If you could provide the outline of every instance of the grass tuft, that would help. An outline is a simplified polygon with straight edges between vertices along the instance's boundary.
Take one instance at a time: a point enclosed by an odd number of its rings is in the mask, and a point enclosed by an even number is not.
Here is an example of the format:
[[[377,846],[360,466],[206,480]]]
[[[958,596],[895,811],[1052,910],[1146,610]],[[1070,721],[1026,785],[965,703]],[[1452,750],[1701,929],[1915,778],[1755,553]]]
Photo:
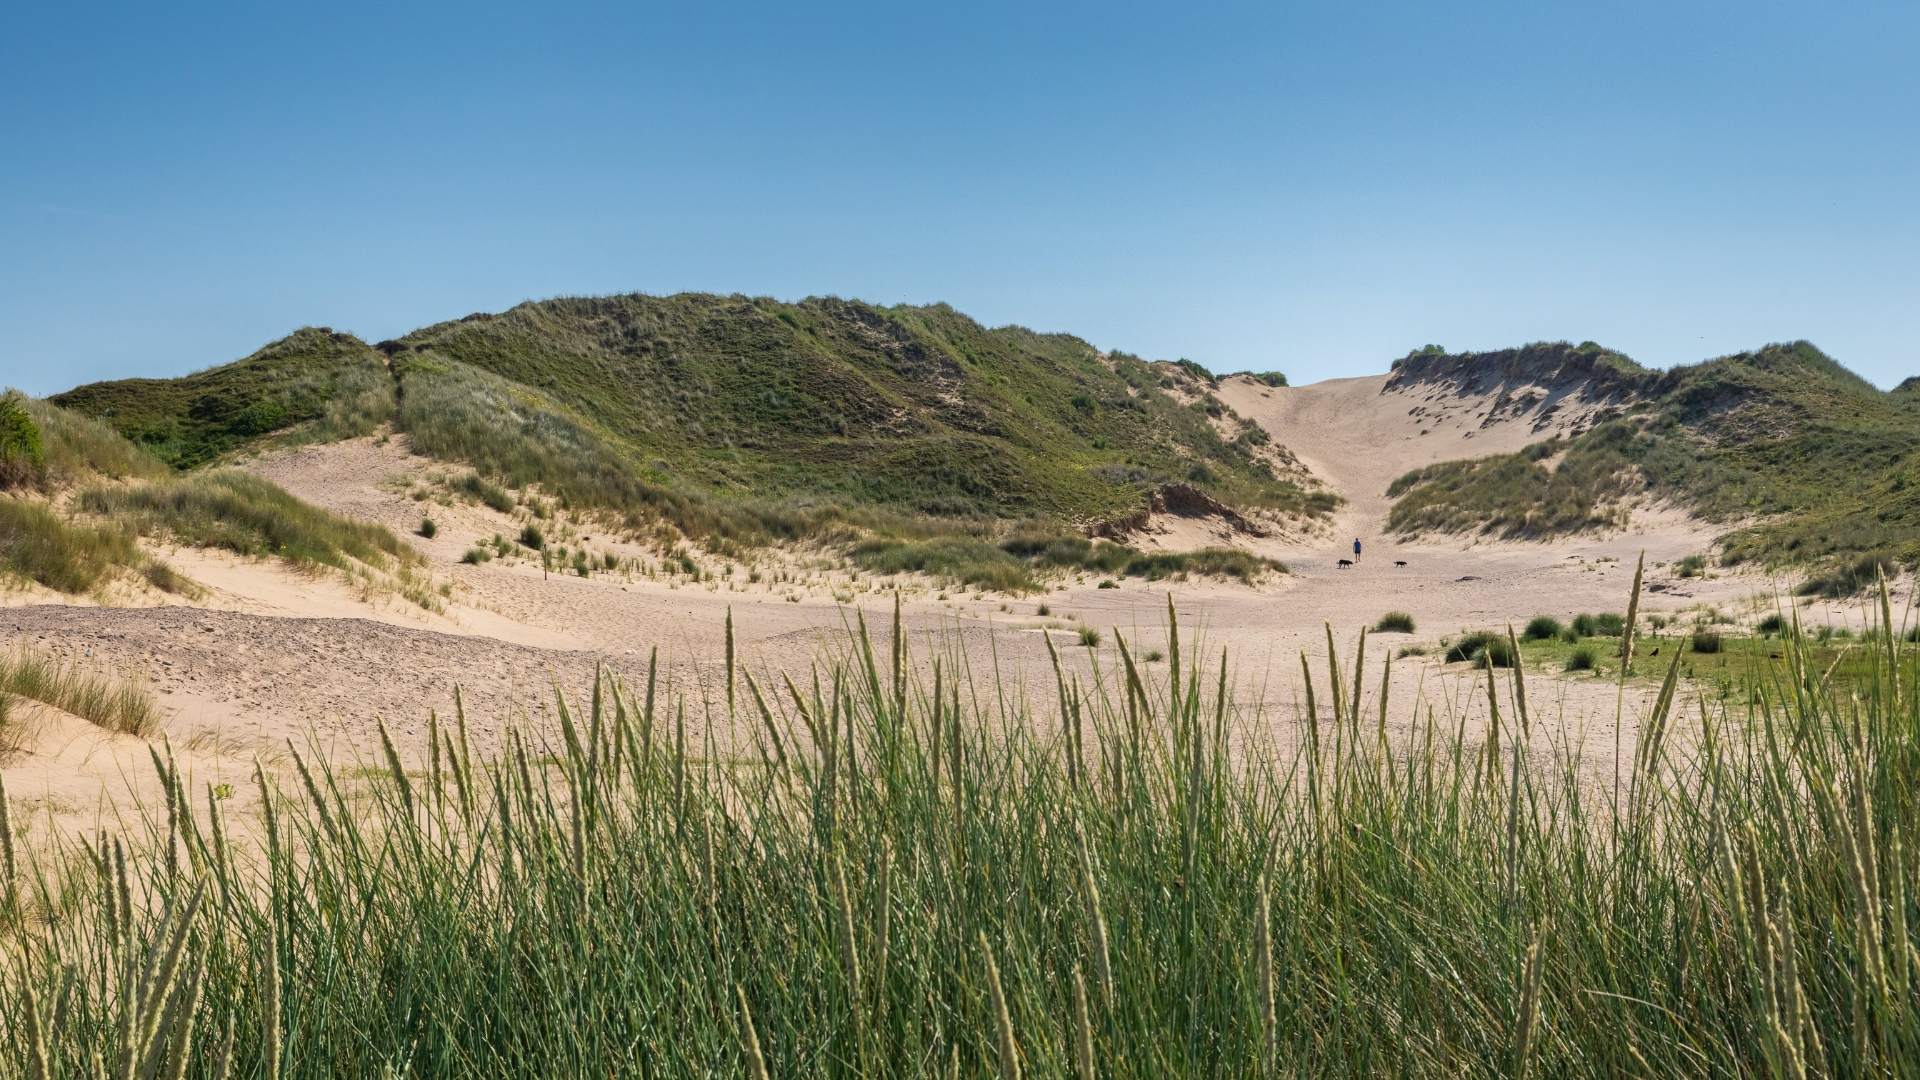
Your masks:
[[[419,563],[420,557],[385,527],[351,520],[300,501],[267,480],[238,471],[220,470],[125,487],[96,487],[82,492],[78,504],[84,511],[124,522],[144,536],[166,536],[186,545],[226,549],[242,555],[277,557],[298,566],[326,566],[347,570],[353,561],[370,566]]]
[[[1415,619],[1407,612],[1393,611],[1382,615],[1372,628],[1376,632],[1415,633]]]
[[[137,682],[92,674],[23,647],[0,656],[0,696],[9,694],[50,705],[114,732],[144,737],[157,733],[159,721],[158,709],[149,691]]]
[[[1443,658],[1444,663],[1470,662],[1477,667],[1511,667],[1515,665],[1516,659],[1510,642],[1505,635],[1489,631],[1476,631],[1465,634],[1447,645]]]
[[[1530,619],[1520,636],[1524,641],[1548,641],[1559,637],[1563,634],[1564,628],[1559,620],[1553,617],[1541,615]]]

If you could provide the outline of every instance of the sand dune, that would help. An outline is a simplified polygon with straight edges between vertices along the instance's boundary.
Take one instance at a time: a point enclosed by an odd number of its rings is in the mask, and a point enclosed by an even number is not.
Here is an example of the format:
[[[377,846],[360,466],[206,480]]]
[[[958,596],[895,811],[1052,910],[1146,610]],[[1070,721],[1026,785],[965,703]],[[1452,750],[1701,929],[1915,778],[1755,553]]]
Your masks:
[[[1169,591],[1189,632],[1215,656],[1225,647],[1243,708],[1283,744],[1298,735],[1301,652],[1323,665],[1328,624],[1346,653],[1360,628],[1390,609],[1413,613],[1420,633],[1377,637],[1370,654],[1468,628],[1499,628],[1531,616],[1624,608],[1637,553],[1658,564],[1710,548],[1710,533],[1681,514],[1641,513],[1632,532],[1547,545],[1432,538],[1405,544],[1383,534],[1387,485],[1404,471],[1439,460],[1512,450],[1584,421],[1577,402],[1545,417],[1494,398],[1428,388],[1394,389],[1382,375],[1285,389],[1226,379],[1221,399],[1261,425],[1321,482],[1347,499],[1331,525],[1310,535],[1228,536],[1204,520],[1178,519],[1155,541],[1162,546],[1234,542],[1286,560],[1294,572],[1253,587],[1235,584],[1061,581],[1044,597],[975,596],[920,580],[880,581],[824,566],[819,552],[769,552],[758,569],[703,583],[626,573],[576,577],[545,573],[526,557],[465,566],[459,557],[471,544],[519,528],[509,517],[470,503],[439,504],[414,497],[451,469],[410,454],[403,438],[365,439],[270,453],[243,464],[316,505],[389,526],[419,548],[446,594],[435,612],[329,574],[296,574],[277,564],[196,552],[170,552],[173,563],[208,589],[199,607],[125,608],[42,603],[0,611],[0,638],[147,680],[165,708],[167,739],[188,751],[201,779],[245,780],[254,760],[312,740],[343,760],[377,753],[376,720],[384,720],[410,753],[424,747],[428,712],[450,713],[456,684],[484,749],[510,724],[540,730],[550,719],[553,689],[583,694],[598,666],[637,681],[656,645],[675,684],[712,699],[727,615],[732,612],[744,662],[764,670],[801,672],[843,634],[858,606],[884,639],[895,586],[901,589],[904,623],[916,641],[963,653],[976,674],[999,668],[1000,684],[1051,693],[1047,634],[1079,669],[1112,662],[1115,631],[1147,649],[1162,648]],[[145,752],[139,740],[94,735],[95,749],[78,754],[71,723],[45,725],[5,766],[9,790],[81,823],[106,804],[80,795],[111,790]],[[1585,678],[1540,678],[1531,695],[1537,714],[1555,717],[1552,738],[1612,744],[1613,688]],[[1483,685],[1465,667],[1412,658],[1397,663],[1389,689],[1401,725],[1418,697],[1453,703],[1473,724],[1485,712]],[[1664,580],[1648,610],[1748,603],[1768,588],[1760,579]],[[596,550],[648,554],[587,522],[577,524]],[[1355,535],[1367,541],[1367,556],[1352,570],[1335,567]],[[1080,625],[1101,630],[1104,646],[1094,654],[1076,645]],[[424,514],[440,525],[432,541],[413,534]],[[725,742],[724,708],[701,719]]]

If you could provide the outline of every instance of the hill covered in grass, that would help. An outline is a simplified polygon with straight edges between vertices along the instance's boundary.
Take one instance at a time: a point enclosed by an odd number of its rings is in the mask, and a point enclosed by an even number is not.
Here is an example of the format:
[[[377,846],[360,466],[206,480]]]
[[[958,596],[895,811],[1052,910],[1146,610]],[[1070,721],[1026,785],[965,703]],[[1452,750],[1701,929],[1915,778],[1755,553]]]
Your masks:
[[[104,421],[169,465],[182,469],[203,465],[256,439],[303,425],[316,426],[321,434],[342,437],[364,433],[392,416],[393,392],[381,355],[353,336],[310,326],[269,344],[244,359],[179,378],[139,378],[88,384],[50,398],[54,405]]]
[[[1920,557],[1920,423],[1905,393],[1884,393],[1805,342],[1794,341],[1661,372],[1648,370],[1598,346],[1540,345],[1496,354],[1421,352],[1395,364],[1394,381],[1487,387],[1503,383],[1609,403],[1590,426],[1570,437],[1546,440],[1518,453],[1436,464],[1401,476],[1388,490],[1395,501],[1388,526],[1398,533],[1477,532],[1512,538],[1542,538],[1620,524],[1632,504],[1643,498],[1671,502],[1729,528],[1721,543],[1727,561],[1753,560],[1775,565],[1880,555],[1910,563]]]
[[[1012,327],[988,328],[945,305],[884,307],[826,297],[791,303],[741,296],[683,295],[553,299],[433,325],[374,347],[329,331],[304,330],[241,361],[177,380],[134,380],[81,387],[55,400],[108,422],[178,466],[192,466],[284,431],[324,438],[361,433],[390,418],[421,453],[464,463],[514,486],[536,485],[568,501],[670,520],[688,533],[795,535],[843,513],[873,511],[947,517],[1045,518],[1089,524],[1137,515],[1162,490],[1177,485],[1242,512],[1312,518],[1337,500],[1311,487],[1270,448],[1265,433],[1221,406],[1204,369],[1103,353],[1079,338]]]

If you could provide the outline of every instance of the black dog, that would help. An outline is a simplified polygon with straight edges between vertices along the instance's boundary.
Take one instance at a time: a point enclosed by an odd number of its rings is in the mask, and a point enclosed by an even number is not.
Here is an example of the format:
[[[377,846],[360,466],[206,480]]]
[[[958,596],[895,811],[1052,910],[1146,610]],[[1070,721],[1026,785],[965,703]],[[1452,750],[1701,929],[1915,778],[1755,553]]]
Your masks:
[[[1404,560],[1396,560],[1394,563],[1395,566],[1404,568],[1409,564]]]
[[[1354,565],[1353,560],[1342,558],[1337,561],[1337,568],[1345,569]]]

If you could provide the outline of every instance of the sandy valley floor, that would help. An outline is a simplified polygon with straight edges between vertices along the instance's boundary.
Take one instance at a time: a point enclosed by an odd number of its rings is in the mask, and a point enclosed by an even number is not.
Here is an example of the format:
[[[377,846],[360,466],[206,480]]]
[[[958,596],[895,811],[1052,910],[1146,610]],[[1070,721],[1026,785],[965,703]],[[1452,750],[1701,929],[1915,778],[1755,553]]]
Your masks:
[[[483,748],[510,725],[538,728],[550,714],[553,690],[582,694],[600,665],[638,684],[655,647],[674,686],[699,694],[716,690],[728,611],[733,614],[743,661],[758,669],[799,673],[842,638],[857,609],[884,639],[896,586],[919,650],[959,649],[973,668],[1052,694],[1044,634],[1078,666],[1115,663],[1114,632],[1147,649],[1162,648],[1169,592],[1183,624],[1215,657],[1225,648],[1246,722],[1287,743],[1300,730],[1300,652],[1322,671],[1329,623],[1346,662],[1360,629],[1391,609],[1412,613],[1420,632],[1371,638],[1368,658],[1465,629],[1503,628],[1534,615],[1624,610],[1637,555],[1649,561],[1647,610],[1677,612],[1711,606],[1743,618],[1774,604],[1771,581],[1745,575],[1673,580],[1664,564],[1711,548],[1711,532],[1677,512],[1641,509],[1630,532],[1552,545],[1447,541],[1400,545],[1382,533],[1388,482],[1422,463],[1517,449],[1544,436],[1528,420],[1488,420],[1488,401],[1386,392],[1384,375],[1282,390],[1231,379],[1221,395],[1347,500],[1328,531],[1306,539],[1241,538],[1242,545],[1284,560],[1293,572],[1258,585],[1065,581],[1043,596],[972,595],[931,583],[854,577],[816,554],[787,551],[704,584],[633,574],[547,575],[526,559],[463,566],[460,555],[477,540],[518,529],[504,516],[471,504],[435,505],[411,497],[439,467],[408,452],[401,438],[283,451],[248,464],[306,500],[393,527],[420,547],[447,593],[440,613],[332,576],[297,575],[275,565],[198,552],[168,552],[168,560],[208,589],[195,606],[82,606],[19,593],[0,608],[0,640],[146,681],[164,704],[166,737],[198,782],[245,784],[256,758],[281,760],[289,743],[346,760],[378,754],[375,720],[384,721],[404,748],[421,749],[430,710],[449,715],[456,685]],[[3,763],[8,792],[59,821],[86,827],[111,814],[123,791],[148,785],[147,745],[38,707],[26,711],[31,737]],[[1612,750],[1615,696],[1611,683],[1530,673],[1533,714],[1552,719],[1550,736]],[[1418,699],[1481,716],[1484,690],[1466,667],[1410,657],[1394,664],[1392,722],[1405,725]],[[1171,521],[1158,543],[1210,537],[1205,523]],[[1366,542],[1366,557],[1351,570],[1336,567],[1356,535]],[[441,527],[431,542],[411,534],[426,511]],[[642,556],[606,537],[589,537],[589,548]],[[1081,625],[1103,632],[1095,654],[1078,644]]]

